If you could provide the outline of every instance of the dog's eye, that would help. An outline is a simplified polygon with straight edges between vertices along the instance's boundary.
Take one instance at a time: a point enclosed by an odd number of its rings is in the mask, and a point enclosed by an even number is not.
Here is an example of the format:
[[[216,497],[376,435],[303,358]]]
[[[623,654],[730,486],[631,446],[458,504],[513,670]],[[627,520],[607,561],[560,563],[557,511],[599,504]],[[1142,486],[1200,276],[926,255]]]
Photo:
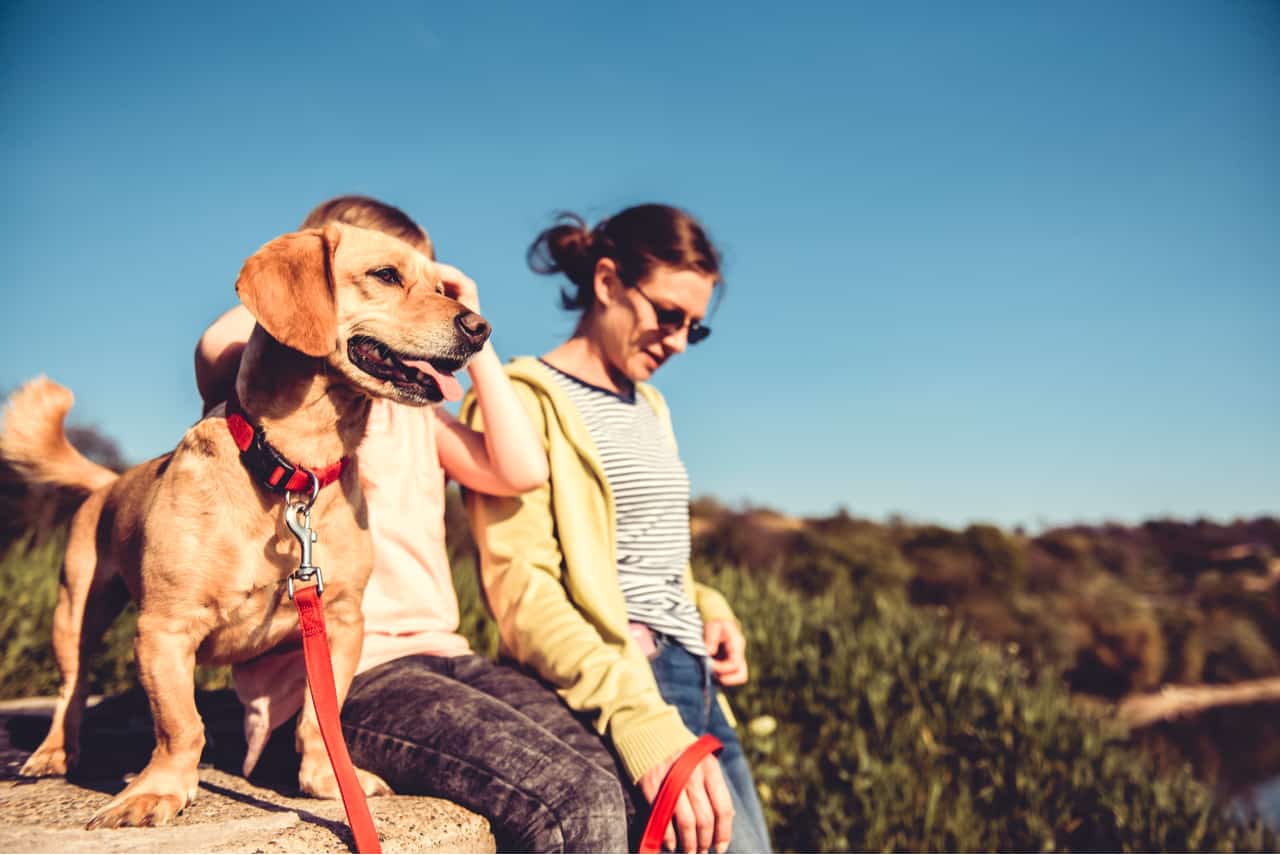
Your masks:
[[[369,274],[389,285],[402,286],[402,280],[397,270],[393,267],[386,267],[370,270]]]

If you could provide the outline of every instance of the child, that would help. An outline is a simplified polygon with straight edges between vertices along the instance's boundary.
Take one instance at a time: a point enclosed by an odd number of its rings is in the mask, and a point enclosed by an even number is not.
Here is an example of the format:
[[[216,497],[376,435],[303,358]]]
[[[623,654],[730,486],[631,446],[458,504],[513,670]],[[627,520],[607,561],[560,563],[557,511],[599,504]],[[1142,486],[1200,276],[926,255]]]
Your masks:
[[[453,801],[489,818],[500,848],[527,851],[626,851],[628,810],[610,755],[597,736],[581,725],[555,694],[530,677],[475,654],[458,631],[459,613],[444,541],[445,478],[496,495],[514,495],[544,483],[548,473],[545,453],[490,343],[468,365],[474,392],[490,426],[483,434],[463,425],[441,407],[410,408],[379,399],[373,402],[367,436],[356,453],[374,548],[374,567],[364,599],[365,635],[362,658],[341,715],[353,763],[383,778],[396,792],[433,795]],[[298,712],[305,689],[305,672],[300,650],[271,653],[233,669],[236,689],[246,708],[246,776],[253,770],[272,732]],[[196,350],[196,378],[207,412],[231,392],[241,353],[255,319],[240,305],[224,314],[204,333]],[[435,259],[427,234],[399,209],[367,197],[343,196],[320,205],[302,222],[303,229],[337,221],[390,233]],[[477,285],[456,268],[437,264],[446,294],[478,313]]]

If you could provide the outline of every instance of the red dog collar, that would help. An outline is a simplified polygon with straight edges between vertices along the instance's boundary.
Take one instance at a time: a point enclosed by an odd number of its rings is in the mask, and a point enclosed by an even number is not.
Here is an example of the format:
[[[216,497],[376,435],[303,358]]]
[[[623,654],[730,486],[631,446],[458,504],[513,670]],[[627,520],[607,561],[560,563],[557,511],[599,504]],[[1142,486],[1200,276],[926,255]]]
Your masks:
[[[254,479],[273,492],[286,492],[309,493],[313,490],[312,476],[316,479],[316,490],[336,481],[341,475],[348,461],[346,456],[324,467],[312,470],[290,462],[266,440],[263,429],[250,423],[234,395],[226,403],[226,424],[240,453],[241,461]]]

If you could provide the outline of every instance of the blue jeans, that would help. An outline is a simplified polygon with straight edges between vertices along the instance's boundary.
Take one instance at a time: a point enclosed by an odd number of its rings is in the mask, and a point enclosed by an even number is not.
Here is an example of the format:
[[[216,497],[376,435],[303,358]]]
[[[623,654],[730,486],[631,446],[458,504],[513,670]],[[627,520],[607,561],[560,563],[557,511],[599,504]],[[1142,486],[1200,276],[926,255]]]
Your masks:
[[[692,654],[672,638],[655,632],[654,639],[657,650],[650,660],[663,699],[678,709],[685,724],[695,735],[714,734],[724,746],[718,760],[734,801],[735,816],[729,851],[737,853],[772,851],[768,831],[749,766],[735,731],[726,718],[716,698],[717,691],[707,659]]]

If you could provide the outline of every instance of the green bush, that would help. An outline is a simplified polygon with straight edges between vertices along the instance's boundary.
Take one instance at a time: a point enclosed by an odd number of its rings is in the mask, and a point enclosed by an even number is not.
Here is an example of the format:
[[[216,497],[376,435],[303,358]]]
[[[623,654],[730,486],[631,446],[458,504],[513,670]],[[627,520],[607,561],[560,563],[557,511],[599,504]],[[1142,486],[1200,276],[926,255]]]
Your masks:
[[[1204,629],[1205,658],[1204,673],[1208,681],[1226,683],[1250,679],[1259,674],[1272,675],[1280,672],[1280,655],[1269,643],[1265,634],[1254,622],[1231,611],[1215,609],[1208,613]]]
[[[1270,850],[1280,841],[1259,823],[1241,825],[1216,801],[1212,791],[1185,775],[1159,776],[1141,756],[1122,745],[1126,735],[1076,711],[1059,681],[1049,673],[1033,680],[1022,666],[951,626],[889,596],[803,596],[774,580],[722,565],[699,574],[726,593],[738,612],[749,638],[753,680],[732,694],[777,846],[797,851],[1030,851]]]
[[[454,586],[457,593],[460,615],[459,633],[468,639],[474,651],[490,658],[496,658],[498,647],[498,636],[497,629],[485,606],[474,559],[467,557],[452,562]]]
[[[34,545],[27,539],[21,540],[0,559],[0,590],[8,591],[8,602],[0,616],[0,698],[55,694],[60,684],[60,676],[52,650],[52,620],[65,541],[65,529]],[[136,610],[131,604],[92,651],[88,668],[90,692],[106,694],[124,690],[136,684],[137,676],[133,656],[133,641],[136,624]]]
[[[997,528],[989,525],[972,525],[964,531],[967,545],[977,558],[982,568],[981,576],[984,585],[1005,592],[1020,592],[1026,584],[1027,562],[1024,550]]]
[[[0,588],[6,592],[6,607],[0,610],[0,697],[6,698],[54,693],[58,686],[58,675],[50,644],[53,607],[56,601],[57,583],[65,535],[33,547],[27,538],[21,541],[0,558]]]
[[[1075,690],[1116,699],[1130,692],[1153,690],[1159,686],[1165,672],[1167,657],[1163,633],[1157,614],[1149,598],[1133,590],[1121,580],[1106,574],[1098,574],[1083,581],[1071,600],[1073,630],[1080,634],[1076,655],[1066,675]]]
[[[1178,603],[1160,603],[1156,610],[1165,635],[1168,657],[1163,682],[1175,684],[1195,684],[1203,680],[1206,657],[1204,629],[1204,616],[1198,608]]]
[[[4,609],[0,609],[0,699],[56,694],[61,680],[52,648],[52,625],[66,535],[65,527],[35,542],[31,537],[22,538],[0,558],[0,590],[6,591],[8,600]],[[90,694],[110,694],[126,690],[138,684],[133,651],[137,614],[135,605],[131,602],[91,651],[88,668]],[[230,687],[230,671],[228,667],[197,666],[196,683],[201,690]]]
[[[1023,665],[944,620],[906,602],[900,586],[857,585],[852,573],[834,571],[829,589],[806,594],[769,575],[700,562],[694,572],[724,592],[736,608],[748,637],[752,680],[731,693],[777,847],[785,850],[1048,851],[1266,851],[1280,848],[1280,839],[1260,824],[1238,821],[1183,769],[1173,776],[1157,774],[1148,761],[1123,745],[1125,735],[1076,711],[1051,671],[1034,680]],[[0,613],[0,693],[7,697],[52,692],[58,682],[49,647],[49,627],[57,580],[61,542],[15,551],[0,561],[0,581],[10,593],[10,605]],[[480,653],[493,654],[497,638],[477,590],[473,563],[461,552],[454,559],[463,630]],[[132,684],[132,622],[126,617],[114,626],[92,671],[95,691],[115,691]],[[202,674],[203,685],[225,684],[225,668]]]

